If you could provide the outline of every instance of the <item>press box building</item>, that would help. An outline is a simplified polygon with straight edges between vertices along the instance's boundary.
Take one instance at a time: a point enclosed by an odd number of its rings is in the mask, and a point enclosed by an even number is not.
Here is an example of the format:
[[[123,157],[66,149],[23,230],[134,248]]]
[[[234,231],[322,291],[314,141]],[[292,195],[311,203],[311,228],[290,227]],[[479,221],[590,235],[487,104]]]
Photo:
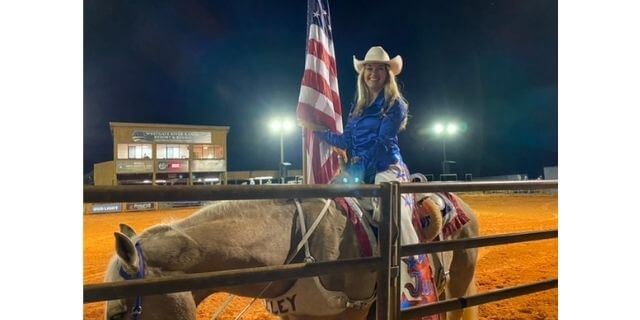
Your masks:
[[[113,141],[113,148],[114,160],[100,163],[94,165],[94,185],[129,185],[133,184],[162,185],[183,185],[226,184],[227,162],[227,135],[230,127],[224,126],[214,126],[159,124],[109,122]]]

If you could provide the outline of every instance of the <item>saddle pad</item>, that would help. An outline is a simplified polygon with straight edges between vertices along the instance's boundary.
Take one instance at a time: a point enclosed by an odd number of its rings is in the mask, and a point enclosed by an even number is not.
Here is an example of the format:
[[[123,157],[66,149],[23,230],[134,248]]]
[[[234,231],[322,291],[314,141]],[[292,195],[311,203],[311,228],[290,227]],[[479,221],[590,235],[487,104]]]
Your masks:
[[[446,212],[444,214],[445,222],[443,226],[442,234],[445,239],[449,238],[464,226],[470,221],[470,219],[465,211],[461,207],[458,202],[455,198],[451,193],[445,192],[447,193],[436,193],[444,200],[446,205],[445,208]]]
[[[433,279],[432,272],[428,258],[426,254],[411,256],[401,258],[401,298],[400,305],[401,309],[437,302],[438,298]],[[422,316],[419,320],[441,320],[439,315]]]
[[[334,200],[336,204],[340,207],[341,211],[345,214],[353,226],[355,231],[359,246],[360,250],[361,256],[365,257],[369,257],[373,255],[373,251],[371,241],[365,230],[365,224],[362,218],[362,213],[360,209],[357,205],[357,200],[350,198],[335,198]]]

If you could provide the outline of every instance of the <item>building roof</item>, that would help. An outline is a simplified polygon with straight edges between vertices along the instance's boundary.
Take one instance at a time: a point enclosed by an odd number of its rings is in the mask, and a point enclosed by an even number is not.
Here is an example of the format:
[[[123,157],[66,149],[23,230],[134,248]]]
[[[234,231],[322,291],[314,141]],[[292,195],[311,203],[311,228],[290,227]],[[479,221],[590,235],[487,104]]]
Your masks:
[[[178,127],[188,129],[203,129],[224,130],[229,131],[230,127],[228,126],[212,126],[196,125],[174,124],[168,124],[146,123],[136,123],[114,122],[109,122],[110,128],[113,129],[113,127],[148,127],[159,128],[174,127]]]

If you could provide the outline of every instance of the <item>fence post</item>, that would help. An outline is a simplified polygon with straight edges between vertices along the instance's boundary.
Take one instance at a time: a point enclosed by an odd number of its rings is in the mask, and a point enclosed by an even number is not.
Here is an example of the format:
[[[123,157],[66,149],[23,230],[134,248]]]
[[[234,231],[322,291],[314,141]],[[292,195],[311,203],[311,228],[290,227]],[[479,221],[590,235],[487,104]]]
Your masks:
[[[377,290],[376,311],[376,320],[385,320],[389,319],[389,303],[391,278],[390,277],[391,249],[391,226],[392,192],[392,188],[390,182],[381,182],[380,204],[380,217],[378,234],[379,234],[378,240],[381,259],[381,264],[378,270]]]
[[[390,243],[391,252],[390,269],[389,278],[390,276],[389,307],[390,315],[389,319],[400,319],[401,312],[400,303],[400,292],[401,288],[400,279],[400,267],[401,257],[400,253],[401,243],[401,235],[402,231],[400,218],[402,201],[401,194],[399,189],[400,183],[396,181],[391,182],[392,209],[390,213],[391,238]]]

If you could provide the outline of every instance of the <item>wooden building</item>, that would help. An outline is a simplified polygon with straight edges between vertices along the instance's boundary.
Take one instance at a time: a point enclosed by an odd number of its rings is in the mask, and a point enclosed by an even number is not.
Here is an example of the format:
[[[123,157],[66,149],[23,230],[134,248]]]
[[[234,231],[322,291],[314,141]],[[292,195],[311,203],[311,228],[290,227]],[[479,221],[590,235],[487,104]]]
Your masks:
[[[109,122],[113,141],[114,160],[95,164],[94,169],[94,185],[195,185],[226,184],[227,164],[227,135],[229,130],[229,126],[212,126],[190,125],[133,123]]]

